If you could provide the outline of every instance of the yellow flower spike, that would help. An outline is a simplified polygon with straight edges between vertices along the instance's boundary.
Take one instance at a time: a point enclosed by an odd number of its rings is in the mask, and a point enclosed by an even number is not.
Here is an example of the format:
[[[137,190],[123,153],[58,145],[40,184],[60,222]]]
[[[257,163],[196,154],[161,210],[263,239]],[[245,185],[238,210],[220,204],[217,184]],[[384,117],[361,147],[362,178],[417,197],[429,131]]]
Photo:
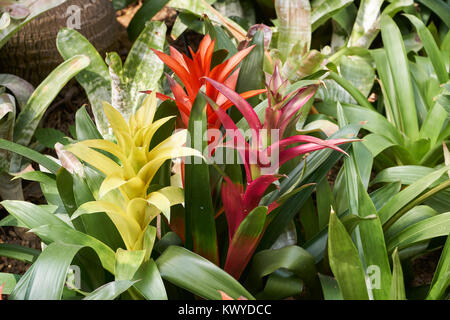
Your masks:
[[[151,193],[147,196],[147,202],[152,205],[154,206],[163,213],[170,222],[170,211],[171,203],[167,197],[161,193],[160,193],[156,191]]]
[[[135,115],[131,117],[134,121],[135,127],[129,128],[134,132],[151,124],[152,124],[156,111],[157,105],[156,92],[153,93],[146,97],[143,102],[142,106],[137,111]]]
[[[85,140],[80,143],[84,145],[84,146],[92,148],[100,149],[110,153],[118,158],[122,163],[122,165],[125,161],[126,163],[127,157],[122,151],[119,146],[119,145],[107,140],[99,139],[95,139],[93,140]]]
[[[121,113],[108,103],[107,102],[103,102],[103,106],[104,112],[109,122],[114,134],[116,137],[121,134],[120,131],[123,131],[130,133],[128,125],[124,118],[122,117]]]
[[[156,132],[173,117],[162,118],[153,122],[157,106],[155,93],[145,99],[141,108],[127,122],[117,110],[108,103],[103,103],[104,109],[117,142],[102,140],[86,140],[67,147],[76,156],[104,173],[106,177],[101,185],[95,201],[83,204],[71,218],[74,218],[82,214],[105,212],[116,226],[128,250],[142,250],[146,246],[145,233],[150,222],[161,212],[170,220],[170,207],[179,204],[184,204],[184,194],[183,189],[176,187],[167,187],[147,193],[153,178],[165,161],[181,157],[196,156],[203,158],[201,152],[185,147],[187,134],[186,130],[180,131],[158,144],[155,148],[149,150],[153,138]],[[98,150],[105,151],[118,159],[119,164]],[[146,252],[146,256],[150,257],[150,252]]]
[[[68,146],[65,149],[71,152],[75,155],[80,159],[90,164],[95,167],[106,175],[113,175],[118,174],[123,170],[116,162],[104,155],[84,145],[83,142]]]
[[[75,219],[83,214],[92,214],[102,212],[106,212],[110,219],[112,220],[121,236],[127,248],[131,250],[134,246],[142,231],[140,225],[131,217],[129,217],[123,209],[113,203],[106,201],[99,200],[85,203],[72,215],[71,220]]]

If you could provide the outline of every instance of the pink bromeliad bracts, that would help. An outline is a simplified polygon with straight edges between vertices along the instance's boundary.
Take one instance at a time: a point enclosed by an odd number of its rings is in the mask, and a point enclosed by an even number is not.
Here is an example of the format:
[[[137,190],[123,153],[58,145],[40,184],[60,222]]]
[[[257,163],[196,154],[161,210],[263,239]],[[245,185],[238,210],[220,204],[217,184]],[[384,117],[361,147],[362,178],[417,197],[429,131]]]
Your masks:
[[[287,126],[298,118],[298,110],[313,97],[317,89],[316,85],[302,88],[283,97],[282,90],[285,85],[276,66],[273,76],[268,85],[268,99],[269,105],[265,112],[265,122],[261,123],[256,113],[246,100],[225,84],[219,82],[210,78],[205,78],[208,82],[238,108],[248,123],[252,133],[251,143],[247,142],[229,115],[211,101],[209,101],[232,141],[227,141],[223,145],[235,148],[243,161],[246,174],[246,181],[245,186],[239,183],[233,182],[229,177],[225,177],[220,191],[229,229],[230,246],[224,269],[236,278],[240,276],[260,239],[247,239],[246,243],[236,243],[233,239],[238,228],[250,212],[257,208],[267,189],[270,185],[282,177],[277,172],[282,165],[293,158],[301,155],[326,148],[330,148],[345,153],[338,145],[355,141],[348,139],[339,139],[323,140],[315,137],[303,135],[296,135],[284,138]],[[268,205],[268,214],[279,205],[276,201]],[[272,132],[276,132],[279,139],[275,139]],[[270,162],[276,158],[276,163]],[[273,153],[277,153],[275,158]]]

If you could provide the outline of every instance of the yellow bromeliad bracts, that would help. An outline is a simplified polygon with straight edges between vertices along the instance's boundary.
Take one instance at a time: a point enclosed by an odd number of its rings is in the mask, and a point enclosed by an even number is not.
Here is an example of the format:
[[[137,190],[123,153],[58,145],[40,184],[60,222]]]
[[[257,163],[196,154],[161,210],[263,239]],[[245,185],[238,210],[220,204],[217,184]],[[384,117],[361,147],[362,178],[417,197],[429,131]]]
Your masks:
[[[67,149],[78,157],[96,168],[106,176],[100,188],[96,201],[85,203],[77,211],[72,218],[87,213],[106,212],[119,231],[128,250],[145,250],[144,235],[152,219],[162,212],[169,219],[171,206],[184,202],[184,194],[182,189],[178,187],[167,187],[148,193],[147,191],[153,178],[162,164],[167,160],[179,157],[190,156],[201,156],[200,152],[183,146],[186,142],[186,130],[179,131],[150,150],[150,144],[156,131],[173,117],[167,117],[153,122],[156,109],[156,96],[152,94],[144,100],[142,107],[129,120],[128,124],[119,112],[108,103],[104,103],[104,110],[118,143],[105,140],[87,140],[71,145]],[[106,151],[117,158],[117,162],[94,149]]]

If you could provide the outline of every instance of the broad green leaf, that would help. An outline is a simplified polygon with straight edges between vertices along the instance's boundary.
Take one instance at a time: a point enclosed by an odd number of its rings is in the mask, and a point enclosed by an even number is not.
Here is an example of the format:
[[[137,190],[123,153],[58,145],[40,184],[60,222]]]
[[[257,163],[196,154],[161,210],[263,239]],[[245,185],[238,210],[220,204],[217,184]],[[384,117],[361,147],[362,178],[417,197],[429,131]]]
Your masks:
[[[28,8],[29,12],[28,16],[24,19],[12,19],[10,23],[7,28],[0,30],[0,48],[15,34],[24,26],[32,20],[40,15],[45,12],[64,3],[67,0],[37,0],[32,3]]]
[[[311,6],[308,0],[275,0],[275,7],[279,24],[278,29],[278,38],[277,47],[284,61],[290,55],[294,46],[299,45],[301,49],[301,56],[310,50],[311,36]]]
[[[79,141],[94,139],[102,139],[102,136],[95,125],[92,121],[89,115],[86,110],[85,106],[83,106],[76,112],[75,117],[76,139]]]
[[[255,35],[251,41],[250,45],[256,45],[248,55],[244,59],[241,65],[235,91],[241,93],[252,90],[259,89],[264,87],[265,78],[263,70],[264,54],[264,32],[260,29]],[[258,101],[259,100],[256,98],[247,99],[252,106],[254,101]],[[237,110],[235,108],[230,110]],[[233,112],[230,114],[234,115]],[[235,118],[240,119],[241,117]]]
[[[380,10],[384,0],[362,0],[359,6],[357,15],[348,44],[350,46],[358,46],[368,48],[370,45],[374,37],[373,32],[376,36],[377,24]]]
[[[323,259],[326,248],[328,236],[328,226],[323,229],[312,239],[304,244],[303,246],[308,252],[312,254],[317,262]],[[393,183],[385,186],[376,190],[370,194],[371,201],[372,201],[376,209],[379,210],[392,196],[399,192],[401,187],[400,183]],[[353,222],[348,220],[345,226],[347,230],[352,228],[351,224],[355,225],[360,222],[362,222],[360,217],[360,219]],[[348,214],[348,210],[347,213],[342,213],[343,222],[345,222],[346,218],[345,214]]]
[[[33,93],[29,99],[26,105],[21,111],[16,121],[14,133],[14,141],[19,144],[26,145],[31,141],[32,136],[47,108],[60,91],[69,80],[90,64],[90,60],[88,56],[82,55],[76,55],[61,64],[54,70],[50,74],[39,86]]]
[[[219,290],[225,292],[235,300],[242,296],[248,299],[254,299],[250,293],[236,280],[230,275],[209,261],[194,253],[184,248],[176,246],[169,246],[156,261],[159,270],[162,278],[205,299],[221,300],[221,295]]]
[[[114,274],[115,255],[113,250],[100,241],[86,234],[64,226],[52,225],[42,225],[44,226],[32,228],[32,230],[35,234],[55,242],[63,242],[69,244],[78,245],[92,248],[97,254],[104,269]]]
[[[407,60],[406,52],[401,34],[399,29],[390,16],[382,15],[381,20],[381,29],[382,37],[390,67],[392,72],[392,76],[399,105],[400,114],[404,128],[404,132],[411,140],[417,140],[419,132],[418,125],[416,107],[412,86],[411,78]]]
[[[14,75],[8,74],[0,74],[0,86],[6,87],[12,92],[20,107],[20,108],[24,108],[28,100],[34,91],[34,87],[29,83],[23,79]]]
[[[64,137],[66,136],[62,131],[51,128],[38,128],[35,133],[35,137],[38,142],[47,148],[53,149],[54,148],[56,143],[68,144],[68,140]]]
[[[260,251],[254,256],[249,273],[248,281],[256,291],[260,292],[257,298],[272,299],[284,299],[294,294],[290,291],[293,289],[294,283],[300,280],[304,282],[306,286],[311,298],[319,299],[321,297],[320,288],[320,284],[318,280],[314,259],[307,251],[297,246],[289,246],[280,249],[272,250],[272,249]],[[263,278],[282,270],[287,271],[291,274],[285,278],[284,281],[279,283],[281,290],[269,292],[269,282],[264,285]],[[300,292],[294,293],[299,294]]]
[[[320,26],[326,21],[340,10],[351,4],[354,0],[325,0],[327,1],[319,0],[311,1],[312,10],[311,15],[312,31],[316,30]]]
[[[11,294],[11,293],[19,280],[21,276],[15,274],[7,273],[0,273],[0,283],[4,285],[2,293],[7,295]]]
[[[201,159],[197,157],[189,157],[190,162],[185,165],[185,182],[186,248],[193,248],[195,252],[206,258],[216,264],[218,264],[218,255],[216,229],[214,217],[215,213],[211,196],[210,181],[208,165]],[[197,97],[192,108],[190,116],[188,129],[191,141],[187,141],[187,145],[203,153],[207,148],[207,143],[204,139],[207,128],[206,109],[206,100],[200,93]],[[196,145],[196,141],[202,141],[202,145]],[[200,181],[204,182],[199,184]]]
[[[114,300],[131,287],[138,281],[121,280],[119,281],[114,281],[106,284],[98,288],[94,291],[87,295],[83,300]]]
[[[58,242],[50,244],[41,254],[34,264],[20,280],[8,299],[14,300],[57,300],[61,299],[68,269],[72,262],[75,256],[83,247],[78,245],[72,245]]]
[[[166,5],[174,8],[188,10],[197,14],[200,15],[206,14],[213,22],[223,25],[239,40],[242,40],[246,33],[246,31],[236,23],[227,17],[221,16],[219,12],[215,10],[210,5],[214,3],[217,0],[172,0]],[[186,30],[187,26],[183,24],[180,20],[176,20],[172,32],[172,37],[176,38],[180,35]]]
[[[446,172],[450,167],[450,166],[446,166],[427,175],[416,181],[405,189],[391,198],[391,200],[387,203],[379,210],[378,214],[380,218],[382,224],[385,225],[389,220],[389,224],[391,224],[400,217],[396,216],[400,209],[401,209],[413,200],[428,188]],[[389,225],[384,226],[387,228]]]
[[[130,41],[135,41],[143,30],[144,30],[146,22],[150,20],[154,16],[167,4],[169,0],[145,0],[142,6],[134,15],[128,26],[127,30]]]
[[[84,89],[88,97],[96,123],[98,129],[103,136],[110,134],[108,127],[108,123],[103,111],[102,101],[111,102],[111,81],[107,66],[100,55],[90,42],[85,37],[75,30],[66,28],[59,31],[56,42],[58,49],[63,58],[67,60],[78,54],[83,54],[89,57],[91,62],[87,68],[79,73],[76,77],[77,80]]]
[[[442,0],[416,0],[421,3],[430,9],[437,15],[441,18],[442,22],[444,22],[450,29],[450,5],[444,1]]]
[[[0,243],[0,256],[7,257],[13,259],[31,263],[34,262],[39,255],[41,251],[34,249],[14,244],[4,243]]]
[[[134,283],[134,288],[138,290],[146,299],[151,300],[167,300],[167,295],[165,287],[157,266],[154,260],[150,259],[142,264],[135,274],[133,280],[139,280],[135,285]]]
[[[390,300],[406,300],[405,287],[403,277],[403,273],[401,264],[397,249],[395,249],[392,255],[393,265],[392,282],[390,290]]]
[[[393,251],[395,247],[402,248],[417,243],[421,241],[431,239],[436,237],[445,236],[450,233],[450,211],[421,221],[414,224],[405,229],[401,232],[396,235],[388,241],[387,246],[389,252]]]
[[[25,157],[30,160],[34,161],[41,165],[50,171],[51,173],[56,174],[60,167],[60,165],[54,161],[42,154],[36,151],[16,143],[11,142],[0,138],[0,149],[8,150],[17,154]]]
[[[70,229],[70,227],[64,222],[55,215],[40,207],[31,203],[22,201],[17,201],[7,200],[0,203],[11,215],[15,216],[18,220],[24,224],[30,229],[36,228],[47,225],[62,226],[60,227]],[[51,239],[44,236],[40,237],[45,241],[49,241]]]
[[[338,283],[344,299],[348,300],[368,300],[369,298],[367,290],[364,271],[358,252],[344,226],[339,220],[335,213],[330,214],[328,245],[328,251],[331,269]]]
[[[319,273],[318,275],[320,280],[324,297],[324,300],[343,300],[342,294],[339,288],[337,281],[333,278]]]
[[[429,30],[421,20],[413,15],[405,14],[405,15],[415,27],[422,42],[424,46],[426,52],[433,65],[435,71],[440,82],[440,83],[444,83],[448,81],[449,77],[442,54],[431,33]]]
[[[371,104],[363,94],[349,81],[339,75],[333,71],[332,70],[329,74],[329,78],[333,80],[350,94],[360,105],[369,110],[374,110],[373,106]]]
[[[160,21],[147,22],[144,29],[134,43],[123,66],[123,76],[128,85],[127,86],[130,101],[127,101],[130,114],[134,114],[141,105],[146,95],[139,92],[146,90],[159,90],[158,82],[163,73],[164,64],[151,49],[162,51],[164,47],[166,31],[166,26],[164,22]],[[151,2],[154,6],[154,1]]]
[[[398,234],[408,227],[418,222],[437,215],[438,214],[435,210],[428,206],[422,205],[417,206],[410,210],[401,217],[390,227],[385,231],[385,237],[386,241],[388,241],[397,234]]]

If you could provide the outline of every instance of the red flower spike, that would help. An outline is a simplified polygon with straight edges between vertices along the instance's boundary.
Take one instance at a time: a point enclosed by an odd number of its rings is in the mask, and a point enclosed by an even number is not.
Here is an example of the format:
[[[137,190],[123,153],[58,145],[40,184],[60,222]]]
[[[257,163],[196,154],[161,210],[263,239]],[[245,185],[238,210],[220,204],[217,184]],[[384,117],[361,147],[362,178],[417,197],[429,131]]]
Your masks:
[[[189,50],[192,58],[187,57],[186,55],[181,53],[173,47],[170,47],[170,56],[162,52],[158,51],[152,49],[155,53],[178,77],[183,84],[184,88],[174,80],[169,80],[170,87],[174,96],[174,100],[181,113],[184,126],[186,127],[189,121],[190,109],[201,87],[206,84],[206,95],[214,101],[225,110],[232,106],[230,102],[212,86],[205,81],[204,77],[208,77],[226,85],[233,89],[235,88],[239,73],[239,69],[233,72],[239,64],[249,53],[252,50],[253,46],[239,52],[226,61],[211,70],[211,63],[215,45],[215,40],[211,40],[210,36],[206,35],[202,40],[196,53],[190,47]],[[208,126],[214,128],[220,128],[220,123],[216,115],[209,105],[207,109],[208,121]],[[267,90],[252,90],[241,94],[241,97],[245,99],[258,95]],[[159,99],[166,100],[171,98],[161,94],[156,94]],[[152,91],[142,91],[149,94]]]

